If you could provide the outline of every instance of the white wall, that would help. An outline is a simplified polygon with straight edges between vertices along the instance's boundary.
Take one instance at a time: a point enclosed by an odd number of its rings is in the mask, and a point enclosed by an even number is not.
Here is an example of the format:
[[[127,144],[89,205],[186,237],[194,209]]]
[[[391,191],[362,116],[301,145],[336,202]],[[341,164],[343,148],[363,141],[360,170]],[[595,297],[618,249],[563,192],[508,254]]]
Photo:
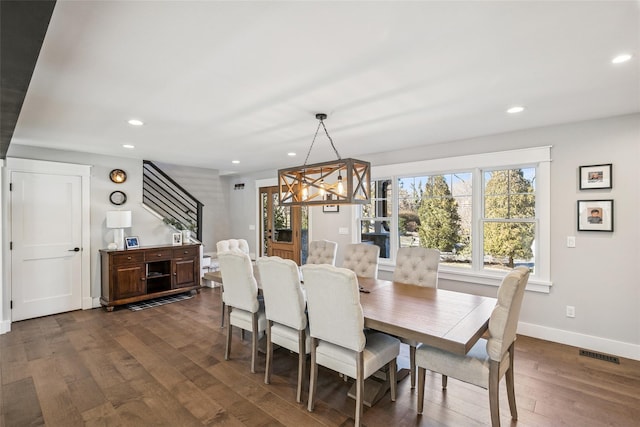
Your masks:
[[[638,218],[640,207],[640,114],[528,130],[421,147],[416,149],[374,154],[363,158],[375,165],[388,164],[547,145],[552,145],[551,184],[551,277],[553,285],[549,294],[527,292],[521,314],[519,332],[524,334],[640,360],[640,280],[635,271],[635,263],[640,262],[640,222]],[[613,233],[576,231],[576,200],[600,198],[614,199],[615,229]],[[341,206],[339,214],[323,214],[319,208],[312,209],[311,238],[338,241],[341,246],[351,241],[351,236],[338,235],[338,227],[347,227],[353,232],[353,214],[350,206]],[[578,184],[578,166],[613,163],[613,189],[580,191]],[[256,207],[254,193],[245,191],[241,194],[232,194],[232,212],[244,211],[231,226],[234,233],[246,235],[247,224],[254,222]],[[441,288],[494,296],[496,288],[441,280]],[[241,178],[249,187],[255,178],[276,177],[276,170]],[[576,318],[566,318],[566,305],[576,306]],[[576,236],[576,248],[566,248],[566,236]],[[390,278],[390,273],[380,272],[380,278]],[[337,264],[343,259],[339,245]]]

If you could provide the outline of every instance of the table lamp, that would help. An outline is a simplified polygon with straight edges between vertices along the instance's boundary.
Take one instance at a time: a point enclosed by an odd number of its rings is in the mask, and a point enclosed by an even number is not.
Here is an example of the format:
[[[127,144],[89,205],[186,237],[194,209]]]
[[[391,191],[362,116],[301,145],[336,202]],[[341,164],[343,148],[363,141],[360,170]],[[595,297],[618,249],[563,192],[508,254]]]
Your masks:
[[[106,227],[110,229],[114,229],[114,242],[108,245],[108,249],[116,249],[120,250],[124,249],[124,228],[131,227],[132,222],[131,219],[131,211],[107,211],[106,222]]]

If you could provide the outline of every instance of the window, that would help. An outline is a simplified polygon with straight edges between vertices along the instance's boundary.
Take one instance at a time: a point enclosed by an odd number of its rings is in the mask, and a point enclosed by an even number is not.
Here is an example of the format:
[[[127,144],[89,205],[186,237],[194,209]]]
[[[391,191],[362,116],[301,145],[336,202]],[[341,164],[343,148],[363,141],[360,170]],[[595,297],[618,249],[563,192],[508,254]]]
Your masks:
[[[391,180],[380,180],[371,182],[371,203],[362,206],[362,210],[360,222],[360,241],[374,244],[380,247],[380,258],[386,259],[390,258],[390,229],[392,222],[393,196]]]
[[[529,267],[533,273],[535,264],[534,252],[535,230],[535,168],[483,171],[483,190],[484,212],[481,221],[483,228],[483,267],[487,269],[510,269],[516,266],[523,265]]]
[[[471,240],[472,234],[472,187],[473,179],[471,171],[445,174],[398,178],[398,231],[399,247],[416,246],[438,248],[441,252],[441,262],[457,266],[470,267],[472,251]]]
[[[372,183],[372,202],[361,207],[358,219],[361,232],[361,241],[368,241],[381,247],[381,268],[393,268],[397,248],[411,246],[434,247],[441,251],[441,277],[461,281],[499,285],[504,271],[517,266],[527,266],[532,272],[528,289],[548,292],[551,285],[549,278],[549,248],[550,220],[549,207],[550,147],[535,148],[377,167],[372,168],[373,177],[384,176]]]

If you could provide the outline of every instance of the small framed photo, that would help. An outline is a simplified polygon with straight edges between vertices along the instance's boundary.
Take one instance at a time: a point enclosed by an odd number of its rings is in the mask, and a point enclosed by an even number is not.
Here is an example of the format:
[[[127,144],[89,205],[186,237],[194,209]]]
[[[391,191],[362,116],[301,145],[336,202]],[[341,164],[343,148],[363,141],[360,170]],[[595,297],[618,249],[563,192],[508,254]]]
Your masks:
[[[323,205],[323,212],[328,213],[335,213],[339,212],[339,205],[335,204],[330,204],[332,205]]]
[[[129,237],[125,237],[125,245],[126,249],[130,249],[139,248],[139,240],[137,236],[133,236]]]
[[[614,228],[613,207],[613,200],[578,200],[577,205],[577,224],[578,222],[577,231],[596,231],[613,232]]]
[[[182,245],[182,233],[173,233],[172,236],[172,244],[175,245]]]
[[[604,164],[598,165],[580,166],[580,190],[593,189],[612,189],[612,164]]]

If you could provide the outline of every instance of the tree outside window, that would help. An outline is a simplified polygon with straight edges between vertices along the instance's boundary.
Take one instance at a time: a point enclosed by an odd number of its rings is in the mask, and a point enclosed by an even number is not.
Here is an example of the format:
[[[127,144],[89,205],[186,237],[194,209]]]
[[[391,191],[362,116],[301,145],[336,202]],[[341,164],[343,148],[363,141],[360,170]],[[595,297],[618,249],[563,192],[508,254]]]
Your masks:
[[[535,169],[530,167],[525,169],[515,169],[488,171],[484,173],[485,182],[484,197],[484,228],[483,232],[484,240],[484,267],[497,269],[512,268],[517,265],[524,265],[533,268],[535,262],[533,248],[535,237]]]

